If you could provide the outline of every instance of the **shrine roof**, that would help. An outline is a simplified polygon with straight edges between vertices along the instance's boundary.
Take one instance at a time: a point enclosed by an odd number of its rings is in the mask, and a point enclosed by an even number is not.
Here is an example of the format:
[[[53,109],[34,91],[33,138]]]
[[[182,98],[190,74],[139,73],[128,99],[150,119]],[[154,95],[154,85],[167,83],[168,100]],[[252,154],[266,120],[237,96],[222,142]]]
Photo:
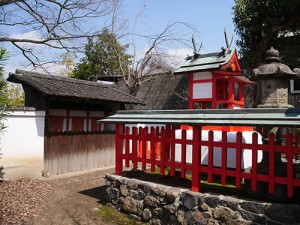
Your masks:
[[[180,68],[176,69],[174,72],[174,74],[184,73],[191,72],[207,70],[215,70],[220,69],[220,67],[226,64],[233,56],[236,50],[232,50],[227,53],[226,55],[224,51],[206,54],[201,54],[196,58],[193,57],[195,56],[191,56],[187,57],[186,61],[182,64]]]
[[[34,72],[22,70],[16,70],[16,73],[10,73],[7,79],[8,81],[16,83],[24,84],[38,91],[41,95],[48,96],[70,97],[72,98],[83,99],[96,100],[117,102],[139,104],[144,104],[143,101],[127,93],[114,88],[110,85],[107,85],[96,82],[82,80],[64,77],[52,75],[48,75],[41,73]]]

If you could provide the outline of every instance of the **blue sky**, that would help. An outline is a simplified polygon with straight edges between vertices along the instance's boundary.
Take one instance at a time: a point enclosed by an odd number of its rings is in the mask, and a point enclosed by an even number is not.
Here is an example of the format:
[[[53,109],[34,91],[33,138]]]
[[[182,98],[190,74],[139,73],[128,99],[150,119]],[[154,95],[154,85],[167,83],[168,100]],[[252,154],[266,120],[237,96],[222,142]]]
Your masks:
[[[221,47],[225,45],[225,41],[223,33],[226,27],[228,37],[229,39],[234,32],[234,25],[232,20],[233,16],[232,12],[232,8],[234,4],[234,0],[189,0],[185,1],[179,0],[174,0],[170,1],[164,0],[150,0],[146,1],[136,0],[124,0],[124,7],[123,11],[128,15],[131,23],[134,21],[135,16],[140,9],[144,10],[138,24],[137,30],[142,30],[146,33],[160,33],[169,21],[181,21],[189,24],[196,28],[198,32],[194,34],[197,43],[203,42],[202,53],[206,53],[219,51]],[[234,40],[236,40],[237,36],[234,36]],[[189,38],[191,38],[188,33]]]
[[[132,29],[137,14],[141,11],[141,15],[136,23],[135,32],[140,34],[151,35],[158,34],[162,32],[168,23],[176,22],[180,21],[188,24],[195,28],[195,32],[179,26],[175,32],[190,41],[193,33],[197,44],[202,42],[203,46],[201,50],[202,54],[219,51],[223,45],[225,47],[224,30],[226,27],[227,33],[229,39],[234,32],[234,25],[232,21],[232,7],[234,4],[234,0],[189,0],[185,1],[179,0],[123,0],[123,4],[120,13],[120,19],[127,19],[129,23],[129,30]],[[178,57],[184,59],[188,54],[192,54],[191,40],[188,47],[172,45],[168,47],[167,51],[179,51]],[[13,55],[12,60],[9,61],[6,67],[6,72],[13,72],[16,68],[29,69],[23,67],[22,62],[18,57]],[[138,54],[142,54],[149,46],[149,40],[143,39],[139,37],[135,37],[135,41],[137,45]],[[37,31],[29,32],[25,35],[37,36]],[[14,33],[19,36],[24,34]],[[238,38],[234,35],[234,41]],[[233,43],[232,47],[234,48],[235,44]],[[122,43],[126,43],[125,39]],[[56,69],[54,65],[52,69]]]

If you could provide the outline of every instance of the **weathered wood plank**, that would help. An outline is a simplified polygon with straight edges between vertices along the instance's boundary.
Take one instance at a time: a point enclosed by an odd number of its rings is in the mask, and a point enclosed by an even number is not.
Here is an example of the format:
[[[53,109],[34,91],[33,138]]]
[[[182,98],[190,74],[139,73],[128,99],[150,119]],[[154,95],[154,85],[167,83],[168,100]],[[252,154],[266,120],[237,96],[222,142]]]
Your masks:
[[[64,173],[110,166],[110,165],[114,165],[115,145],[115,134],[91,133],[77,133],[60,133],[46,136],[45,147],[46,145],[44,159],[45,157],[45,169],[52,174],[60,174]]]

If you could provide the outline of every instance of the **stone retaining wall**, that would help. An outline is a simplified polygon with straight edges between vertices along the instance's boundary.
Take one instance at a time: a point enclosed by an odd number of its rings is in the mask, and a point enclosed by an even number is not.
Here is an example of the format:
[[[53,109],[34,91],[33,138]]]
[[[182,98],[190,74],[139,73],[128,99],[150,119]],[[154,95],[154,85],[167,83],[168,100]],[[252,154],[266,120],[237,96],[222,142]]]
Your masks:
[[[182,189],[124,177],[115,175],[106,175],[107,190],[106,191],[109,199],[116,209],[155,225],[166,224],[174,225],[179,224],[206,224],[217,225],[222,224],[231,225],[265,224],[272,225],[295,224],[300,224],[300,206],[295,204],[281,204],[256,202],[218,195],[205,194],[193,192],[186,189]]]

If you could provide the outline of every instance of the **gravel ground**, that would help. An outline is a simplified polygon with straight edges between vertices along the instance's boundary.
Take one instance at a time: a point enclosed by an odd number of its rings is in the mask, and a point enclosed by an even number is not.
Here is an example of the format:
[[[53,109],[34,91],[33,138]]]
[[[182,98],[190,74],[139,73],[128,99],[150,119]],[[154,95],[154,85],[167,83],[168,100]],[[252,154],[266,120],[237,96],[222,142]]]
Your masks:
[[[88,172],[72,173],[59,176],[52,176],[46,180],[36,180],[24,179],[12,181],[5,181],[0,183],[0,225],[12,224],[33,225],[41,225],[58,224],[62,225],[83,224],[104,224],[109,225],[114,223],[103,222],[98,214],[99,204],[105,204],[105,182],[104,178],[105,174],[113,173],[114,169],[109,169],[92,171]]]
[[[9,182],[8,181],[4,181],[0,183],[0,224],[25,224],[35,219],[39,214],[46,206],[48,197],[53,191],[52,182],[36,180],[24,179]]]

